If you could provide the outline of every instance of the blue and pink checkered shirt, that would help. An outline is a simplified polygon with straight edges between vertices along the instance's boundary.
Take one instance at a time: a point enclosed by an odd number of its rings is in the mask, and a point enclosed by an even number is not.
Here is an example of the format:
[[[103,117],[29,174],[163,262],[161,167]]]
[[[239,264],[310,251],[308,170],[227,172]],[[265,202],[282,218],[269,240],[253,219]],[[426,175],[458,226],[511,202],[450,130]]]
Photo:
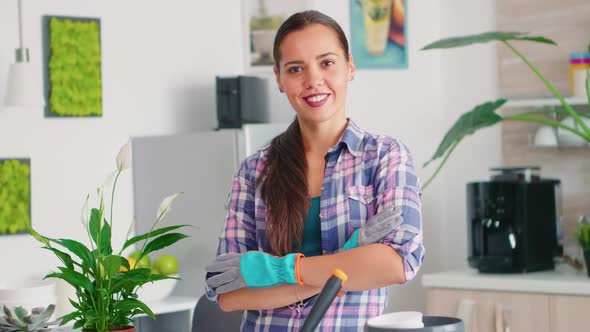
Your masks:
[[[320,205],[322,254],[327,255],[339,252],[354,231],[363,226],[369,218],[384,208],[391,207],[402,207],[403,223],[381,242],[396,250],[402,257],[407,281],[413,279],[421,265],[424,253],[422,241],[420,183],[414,172],[414,165],[410,152],[400,141],[386,136],[369,134],[358,127],[352,120],[348,120],[348,125],[338,143],[331,148],[325,157],[326,163]],[[243,160],[234,178],[228,205],[228,212],[224,228],[220,238],[217,254],[238,253],[253,250],[271,252],[265,235],[266,208],[260,193],[260,186],[256,187],[257,180],[262,176],[267,162],[265,149]],[[363,291],[347,291],[345,296],[336,298],[320,323],[319,331],[363,331],[365,321],[369,318],[382,314],[387,305],[388,297],[388,287]],[[299,331],[315,302],[316,296],[306,301],[303,309],[292,306],[268,310],[247,310],[242,323],[242,331]],[[209,298],[215,298],[214,293],[208,290]]]

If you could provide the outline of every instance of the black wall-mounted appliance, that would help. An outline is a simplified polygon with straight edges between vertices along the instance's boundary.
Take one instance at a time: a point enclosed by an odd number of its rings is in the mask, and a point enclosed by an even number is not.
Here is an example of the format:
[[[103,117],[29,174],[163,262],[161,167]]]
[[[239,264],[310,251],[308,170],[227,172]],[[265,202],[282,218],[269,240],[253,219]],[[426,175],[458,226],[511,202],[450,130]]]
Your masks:
[[[253,76],[232,76],[224,77],[216,76],[216,106],[217,112],[218,128],[241,128],[244,123],[266,123],[270,122],[268,87],[268,83],[266,79]]]
[[[537,174],[539,167],[492,168],[501,173],[493,176],[490,181],[467,183],[468,241],[468,263],[482,273],[520,273],[554,269],[554,258],[560,251],[557,232],[561,216],[560,180],[543,179]]]

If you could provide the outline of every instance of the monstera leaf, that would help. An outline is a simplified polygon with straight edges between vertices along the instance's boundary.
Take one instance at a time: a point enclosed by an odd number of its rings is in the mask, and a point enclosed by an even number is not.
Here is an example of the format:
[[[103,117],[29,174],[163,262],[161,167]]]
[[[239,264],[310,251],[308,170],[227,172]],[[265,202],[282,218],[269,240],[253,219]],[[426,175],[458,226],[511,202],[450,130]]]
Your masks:
[[[434,160],[445,155],[449,149],[458,143],[466,136],[474,133],[478,130],[483,128],[492,126],[501,121],[502,121],[502,117],[495,113],[500,107],[506,103],[506,99],[500,99],[493,102],[488,102],[478,105],[472,110],[463,114],[445,135],[438,147],[434,155],[429,161],[424,164],[425,167]]]
[[[424,184],[423,188],[427,187],[440,171],[455,148],[465,136],[475,133],[479,129],[491,126],[502,121],[522,121],[533,122],[562,128],[571,132],[590,142],[590,127],[581,119],[584,115],[575,111],[567,101],[527,58],[511,45],[510,41],[525,41],[553,45],[557,45],[553,40],[540,36],[531,36],[527,33],[517,32],[500,32],[494,31],[473,35],[454,37],[439,40],[424,46],[421,50],[444,49],[467,46],[480,43],[495,42],[501,42],[506,46],[532,70],[551,92],[560,103],[564,113],[572,117],[579,129],[563,125],[562,123],[538,116],[539,111],[535,111],[502,117],[494,112],[507,102],[503,99],[478,105],[473,110],[462,115],[444,137],[433,157],[425,163],[424,167],[437,158],[445,156],[436,170]],[[586,81],[589,102],[590,100],[590,81]]]
[[[502,42],[513,41],[528,41],[548,44],[557,45],[553,40],[540,36],[530,36],[526,33],[516,32],[487,32],[482,34],[464,36],[447,38],[429,44],[422,48],[422,50],[439,49],[453,48],[466,46],[479,43],[486,43],[492,41],[498,41]]]

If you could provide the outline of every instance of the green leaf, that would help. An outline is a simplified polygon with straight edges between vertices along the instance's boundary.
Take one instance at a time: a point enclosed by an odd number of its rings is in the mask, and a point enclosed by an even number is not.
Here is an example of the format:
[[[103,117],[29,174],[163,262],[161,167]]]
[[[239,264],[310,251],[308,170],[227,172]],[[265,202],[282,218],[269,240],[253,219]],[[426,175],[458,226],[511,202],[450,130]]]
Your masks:
[[[19,306],[15,308],[14,309],[14,313],[16,317],[19,321],[23,321],[24,317],[27,316],[27,312],[23,307]]]
[[[76,302],[71,299],[68,298],[69,301],[72,306],[76,309],[81,309],[80,304]]]
[[[134,309],[139,309],[147,315],[152,318],[155,319],[155,315],[154,314],[148,306],[144,303],[138,300],[132,299],[126,299],[124,300],[115,302],[113,306],[114,311],[115,310],[126,311],[130,311]]]
[[[9,308],[5,305],[3,305],[3,309],[4,313],[8,318],[12,318],[13,316]]]
[[[92,293],[94,287],[93,286],[91,281],[87,277],[80,273],[63,267],[57,267],[62,273],[52,273],[48,274],[45,278],[58,278],[62,279],[70,284],[76,288],[80,287],[86,290],[91,293]]]
[[[502,118],[494,112],[506,103],[506,99],[500,99],[493,102],[488,102],[478,105],[472,110],[462,115],[445,135],[433,157],[423,165],[425,167],[434,160],[444,155],[447,150],[456,142],[460,140],[464,137],[473,133],[480,129],[494,125],[502,120]]]
[[[117,273],[113,275],[111,287],[111,292],[119,292],[123,289],[132,289],[136,287],[136,286],[140,286],[154,279],[150,279],[151,269],[143,268],[139,269],[134,269],[123,272]]]
[[[153,237],[157,236],[176,229],[183,227],[189,226],[191,225],[178,225],[174,226],[171,226],[158,229],[154,230],[150,233],[150,232],[140,235],[134,237],[126,241],[124,245],[122,251],[131,245],[132,245],[140,241]]]
[[[127,261],[126,259],[120,256],[115,255],[111,255],[104,258],[102,263],[104,270],[105,274],[109,277],[110,277],[114,274],[119,271],[119,268],[124,264],[122,263]]]
[[[59,244],[67,249],[82,260],[83,264],[90,267],[92,270],[96,271],[96,263],[94,259],[94,255],[90,251],[85,245],[77,241],[69,239],[58,239],[56,240],[51,240],[55,243]]]
[[[111,237],[111,228],[109,224],[105,221],[103,225],[101,230],[100,241],[99,247],[102,254],[106,256],[110,255],[112,254]]]
[[[43,248],[51,251],[64,263],[66,267],[70,269],[74,269],[74,262],[69,254],[63,252],[55,248],[49,247],[45,247]]]
[[[43,236],[37,232],[32,228],[30,224],[28,224],[28,231],[35,239],[43,244],[44,244],[45,247],[51,247],[50,242],[52,239]]]
[[[492,41],[499,41],[504,42],[514,40],[528,41],[553,45],[557,45],[553,40],[540,36],[528,36],[528,33],[516,32],[499,32],[495,31],[493,32],[489,32],[473,35],[447,38],[436,41],[423,47],[422,50],[439,49],[453,48],[466,46],[479,43],[486,43]]]
[[[169,246],[175,243],[180,240],[188,237],[187,235],[179,233],[169,233],[171,234],[166,234],[159,237],[153,240],[146,245],[144,251],[143,250],[144,255],[161,249]]]
[[[93,208],[91,210],[91,214],[89,224],[89,229],[91,237],[94,242],[94,243],[98,245],[98,237],[100,230],[100,222],[101,218],[99,209]]]
[[[169,279],[182,280],[181,278],[169,276],[157,273],[153,273],[148,276],[148,282],[152,282],[156,281]]]
[[[73,326],[74,329],[78,329],[84,326],[85,325],[85,321],[83,320],[78,320],[80,321],[76,321],[76,322]]]
[[[82,316],[81,312],[77,311],[75,311],[61,317],[60,327],[75,319]]]

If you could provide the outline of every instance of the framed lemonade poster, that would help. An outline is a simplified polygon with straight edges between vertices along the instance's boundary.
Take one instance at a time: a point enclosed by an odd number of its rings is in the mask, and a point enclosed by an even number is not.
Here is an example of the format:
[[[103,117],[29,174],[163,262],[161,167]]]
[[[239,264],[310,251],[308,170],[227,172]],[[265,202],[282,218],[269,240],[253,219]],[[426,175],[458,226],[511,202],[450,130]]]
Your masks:
[[[350,0],[351,36],[352,51],[356,67],[360,69],[404,69],[408,67],[406,30],[407,13],[405,0]]]

